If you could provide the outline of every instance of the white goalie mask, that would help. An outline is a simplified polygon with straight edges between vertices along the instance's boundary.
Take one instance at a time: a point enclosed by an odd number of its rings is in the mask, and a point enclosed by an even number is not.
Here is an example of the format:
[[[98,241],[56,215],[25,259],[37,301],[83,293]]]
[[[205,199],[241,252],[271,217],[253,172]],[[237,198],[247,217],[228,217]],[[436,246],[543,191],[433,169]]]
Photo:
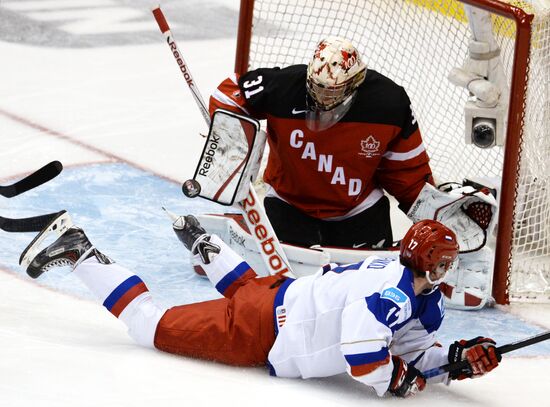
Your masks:
[[[320,42],[315,50],[313,57],[308,64],[306,86],[312,103],[306,114],[306,121],[309,129],[319,131],[329,128],[344,116],[352,105],[356,89],[365,80],[367,67],[361,60],[359,53],[349,40],[337,37],[328,37]]]

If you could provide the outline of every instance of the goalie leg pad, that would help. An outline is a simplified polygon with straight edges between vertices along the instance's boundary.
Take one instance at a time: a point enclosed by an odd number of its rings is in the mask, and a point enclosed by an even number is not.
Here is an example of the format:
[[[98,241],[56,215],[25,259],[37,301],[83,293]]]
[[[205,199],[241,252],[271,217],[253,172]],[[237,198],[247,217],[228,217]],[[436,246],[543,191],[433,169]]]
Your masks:
[[[493,252],[487,246],[476,252],[459,255],[458,268],[451,273],[447,274],[444,281],[439,287],[445,298],[447,308],[466,310],[475,310],[480,309],[487,305],[490,306],[494,304],[494,300],[491,295],[492,287],[493,263],[492,264]]]

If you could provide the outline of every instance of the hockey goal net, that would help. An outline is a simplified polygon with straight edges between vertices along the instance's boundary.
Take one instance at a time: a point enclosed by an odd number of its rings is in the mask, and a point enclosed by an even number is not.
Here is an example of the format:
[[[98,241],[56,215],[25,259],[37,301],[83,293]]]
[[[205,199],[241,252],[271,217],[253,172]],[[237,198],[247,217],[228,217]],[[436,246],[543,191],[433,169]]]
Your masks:
[[[368,66],[388,76],[406,89],[411,99],[431,159],[431,163],[437,182],[461,181],[465,178],[490,180],[498,189],[499,210],[498,225],[496,229],[493,294],[498,303],[513,301],[550,302],[550,8],[547,0],[515,1],[467,0],[241,0],[236,66],[239,73],[258,67],[284,66],[307,62],[317,42],[328,34],[349,38],[362,53]],[[492,35],[497,43],[507,89],[503,146],[480,148],[465,142],[465,103],[471,95],[466,89],[450,84],[448,77],[451,68],[462,66],[468,54],[472,34],[464,4],[490,13]]]

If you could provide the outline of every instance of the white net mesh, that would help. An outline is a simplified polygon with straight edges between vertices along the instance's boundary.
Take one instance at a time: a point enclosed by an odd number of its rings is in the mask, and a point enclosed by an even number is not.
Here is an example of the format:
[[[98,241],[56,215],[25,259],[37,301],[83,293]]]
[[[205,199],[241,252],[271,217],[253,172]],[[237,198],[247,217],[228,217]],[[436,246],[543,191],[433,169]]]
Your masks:
[[[468,52],[468,45],[471,34],[462,4],[454,0],[314,0],[255,0],[252,37],[250,52],[250,69],[260,67],[283,66],[299,63],[307,63],[316,44],[323,36],[336,35],[350,39],[361,52],[368,67],[384,74],[405,88],[411,99],[431,160],[436,182],[455,181],[473,177],[491,179],[500,185],[504,158],[504,147],[481,149],[465,142],[464,106],[468,96],[468,91],[451,84],[447,78],[452,67],[461,67]],[[550,301],[550,165],[548,159],[550,152],[550,34],[548,10],[537,10],[530,58],[528,87],[524,125],[517,204],[515,210],[515,222],[510,279],[511,299],[534,299],[538,301]],[[505,73],[509,82],[512,74],[515,34],[515,22],[501,17],[493,17],[494,35],[501,49],[501,57]],[[530,12],[535,12],[526,2],[514,2]]]
[[[530,53],[529,76],[528,82],[521,157],[516,207],[511,271],[509,275],[511,299],[550,302],[550,131],[550,8],[538,10],[533,24],[533,35]]]

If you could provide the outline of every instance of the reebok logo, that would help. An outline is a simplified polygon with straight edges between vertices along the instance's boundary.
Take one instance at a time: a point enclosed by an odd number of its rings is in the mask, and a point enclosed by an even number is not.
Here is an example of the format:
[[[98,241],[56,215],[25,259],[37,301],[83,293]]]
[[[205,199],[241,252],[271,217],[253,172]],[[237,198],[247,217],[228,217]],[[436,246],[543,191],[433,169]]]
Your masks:
[[[289,272],[284,261],[277,251],[276,244],[273,243],[276,239],[266,227],[263,223],[266,222],[262,217],[262,213],[255,208],[259,206],[253,194],[249,192],[247,198],[240,203],[240,205],[245,215],[248,219],[248,223],[254,227],[249,231],[260,243],[260,247],[263,253],[267,258],[268,265],[271,268],[272,274],[279,273],[282,275]]]
[[[198,173],[203,176],[207,176],[217,149],[219,144],[220,136],[217,136],[213,133],[212,136],[208,141],[208,143],[203,154],[203,158],[201,161],[201,167]]]
[[[180,55],[177,49],[177,47],[175,43],[171,38],[169,35],[167,38],[167,42],[171,49],[175,58],[185,79],[189,86],[194,86],[193,80],[190,74],[186,65]]]
[[[245,247],[246,241],[245,242],[245,237],[240,234],[236,231],[230,226],[229,229],[230,239],[240,246]]]
[[[307,112],[307,108],[306,110],[298,110],[295,108],[293,108],[292,113],[293,114],[295,115]]]

